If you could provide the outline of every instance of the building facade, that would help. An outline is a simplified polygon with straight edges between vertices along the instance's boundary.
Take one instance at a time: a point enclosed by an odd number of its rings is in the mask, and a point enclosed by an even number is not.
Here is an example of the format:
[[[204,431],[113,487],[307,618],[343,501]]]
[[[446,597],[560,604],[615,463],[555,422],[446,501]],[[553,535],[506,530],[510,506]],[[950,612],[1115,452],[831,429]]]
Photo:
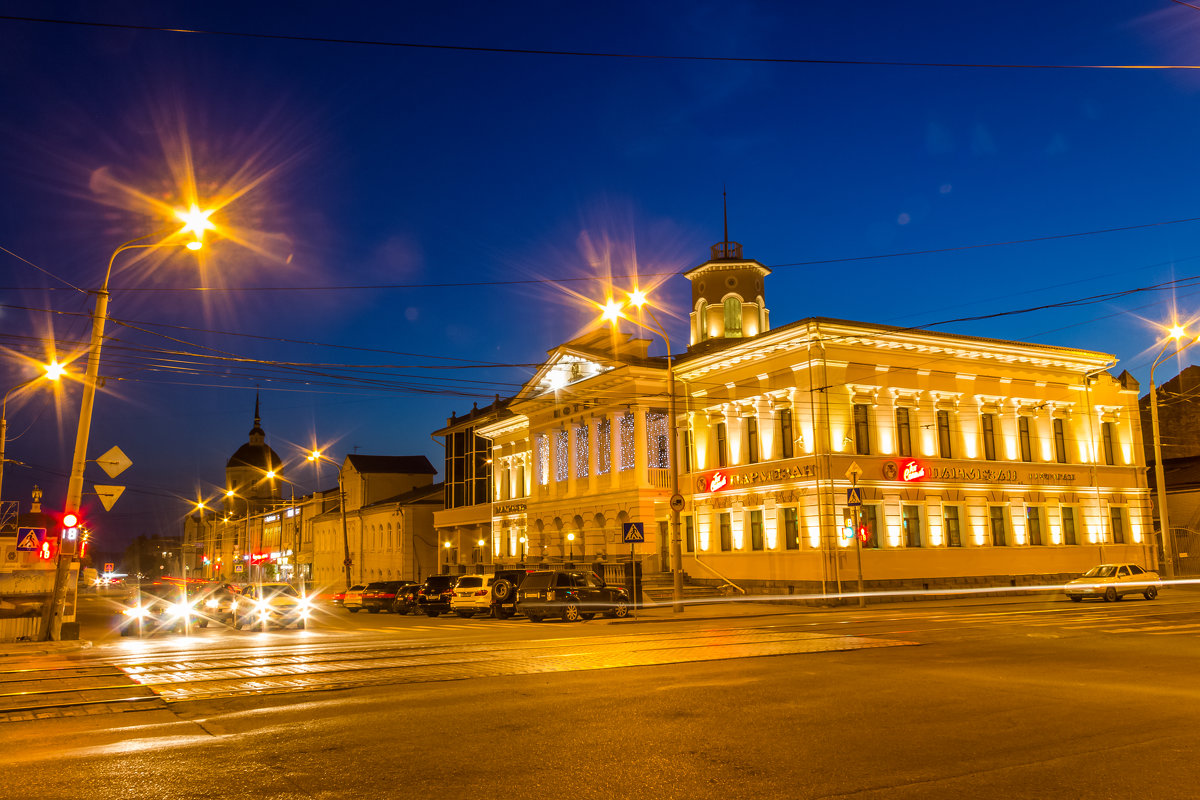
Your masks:
[[[742,255],[739,243],[721,242],[707,262],[683,274],[692,285],[691,342],[672,364],[648,355],[649,341],[604,329],[559,346],[518,395],[470,423],[472,435],[491,440],[491,492],[487,502],[468,503],[437,519],[439,536],[458,552],[481,540],[493,566],[533,562],[605,565],[631,557],[622,539],[623,522],[641,522],[646,539],[631,548],[647,570],[669,570],[672,472],[677,466],[684,503],[680,524],[685,570],[694,580],[731,583],[752,591],[839,591],[862,576],[867,588],[1045,582],[1076,575],[1102,560],[1156,565],[1138,409],[1138,385],[1128,373],[1110,374],[1115,357],[1090,351],[812,317],[771,329],[764,288],[769,269]],[[671,391],[678,401],[674,420],[669,415]]]

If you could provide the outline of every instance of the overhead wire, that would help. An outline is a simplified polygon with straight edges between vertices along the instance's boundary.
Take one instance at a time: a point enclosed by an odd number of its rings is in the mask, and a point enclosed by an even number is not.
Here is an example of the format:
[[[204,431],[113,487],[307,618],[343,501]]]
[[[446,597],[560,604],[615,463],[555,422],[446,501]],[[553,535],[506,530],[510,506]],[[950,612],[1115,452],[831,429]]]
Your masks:
[[[15,22],[161,33],[190,36],[203,36],[420,50],[625,60],[699,62],[928,68],[1042,70],[1189,70],[1200,69],[1200,65],[1182,64],[1062,64],[910,61],[889,60],[731,56],[524,48],[451,44],[337,37],[143,25],[58,18],[6,15],[0,15],[0,20]]]

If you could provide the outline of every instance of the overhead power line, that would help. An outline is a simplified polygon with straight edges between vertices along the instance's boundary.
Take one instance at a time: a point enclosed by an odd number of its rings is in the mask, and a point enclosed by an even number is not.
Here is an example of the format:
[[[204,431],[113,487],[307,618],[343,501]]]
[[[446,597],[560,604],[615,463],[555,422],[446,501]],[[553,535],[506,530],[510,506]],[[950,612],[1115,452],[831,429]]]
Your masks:
[[[1182,64],[1039,64],[967,62],[901,61],[862,59],[828,59],[781,57],[749,57],[687,54],[635,53],[480,46],[318,36],[153,26],[79,20],[8,15],[0,15],[0,21],[63,25],[93,28],[152,32],[182,35],[196,35],[294,42],[495,54],[658,61],[854,66],[926,68],[1049,70],[1200,70],[1200,65]]]

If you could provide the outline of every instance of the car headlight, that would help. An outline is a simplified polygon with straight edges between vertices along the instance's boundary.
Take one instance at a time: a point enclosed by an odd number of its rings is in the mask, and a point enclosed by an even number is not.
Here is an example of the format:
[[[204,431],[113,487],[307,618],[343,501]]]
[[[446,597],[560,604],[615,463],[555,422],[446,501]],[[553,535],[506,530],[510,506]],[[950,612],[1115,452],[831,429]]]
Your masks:
[[[218,608],[219,603],[215,598],[211,598],[205,601],[205,607],[208,609],[214,609]]]
[[[297,604],[297,608],[300,613],[306,615],[311,612],[312,608],[311,603],[307,600],[300,600]]]
[[[257,612],[261,614],[265,614],[269,612],[270,606],[267,602],[263,601],[255,602],[254,608]]]
[[[135,618],[143,618],[149,614],[148,610],[144,607],[140,605],[124,609],[123,613],[128,616]]]
[[[184,617],[189,615],[193,610],[192,606],[182,603],[175,603],[168,606],[166,610],[167,615],[174,617]]]

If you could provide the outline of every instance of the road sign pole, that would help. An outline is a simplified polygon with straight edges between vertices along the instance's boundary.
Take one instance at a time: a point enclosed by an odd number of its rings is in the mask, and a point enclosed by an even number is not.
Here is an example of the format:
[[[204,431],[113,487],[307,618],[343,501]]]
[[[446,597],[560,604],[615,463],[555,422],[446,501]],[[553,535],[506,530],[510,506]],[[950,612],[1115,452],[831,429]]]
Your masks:
[[[860,520],[860,506],[853,506],[854,528],[854,538],[856,546],[857,575],[858,579],[858,604],[861,608],[865,606],[865,600],[862,561],[862,541],[859,534]],[[856,487],[856,480],[854,483]]]

